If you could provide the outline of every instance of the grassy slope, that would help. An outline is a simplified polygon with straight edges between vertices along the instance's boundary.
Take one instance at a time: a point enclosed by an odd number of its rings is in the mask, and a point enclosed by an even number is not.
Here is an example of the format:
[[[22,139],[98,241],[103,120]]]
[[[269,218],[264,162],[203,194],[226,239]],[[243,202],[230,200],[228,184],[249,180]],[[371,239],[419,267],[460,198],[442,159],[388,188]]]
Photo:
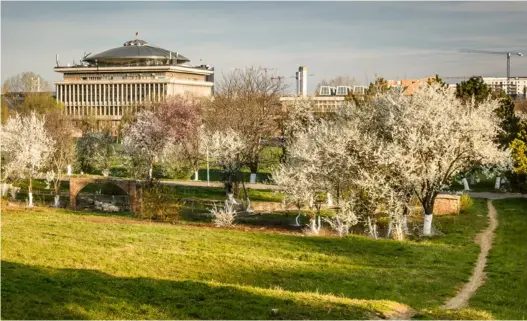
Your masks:
[[[527,199],[512,199],[508,200],[493,201],[498,213],[499,224],[496,234],[496,238],[488,258],[486,283],[477,291],[475,296],[470,301],[470,306],[490,310],[498,319],[527,319]]]
[[[4,213],[2,217],[2,317],[19,319],[38,318],[114,318],[217,318],[230,319],[271,318],[352,319],[373,317],[364,310],[382,311],[387,309],[384,303],[375,301],[361,302],[344,299],[390,300],[407,304],[417,309],[438,306],[454,293],[469,277],[479,249],[471,240],[486,223],[481,213],[485,213],[485,203],[477,200],[475,208],[470,214],[435,218],[436,222],[446,234],[427,241],[415,242],[376,241],[356,236],[345,238],[308,237],[134,222],[124,218],[37,209],[30,212]],[[332,294],[336,296],[319,296],[315,293]],[[272,290],[278,286],[285,291]],[[271,311],[278,307],[278,315]]]

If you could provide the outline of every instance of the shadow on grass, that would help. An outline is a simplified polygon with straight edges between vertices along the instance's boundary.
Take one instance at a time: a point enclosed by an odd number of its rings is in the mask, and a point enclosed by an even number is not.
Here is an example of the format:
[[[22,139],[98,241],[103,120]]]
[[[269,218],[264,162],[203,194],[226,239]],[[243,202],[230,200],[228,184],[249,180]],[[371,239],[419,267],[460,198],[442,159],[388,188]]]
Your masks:
[[[269,290],[258,289],[248,290],[232,286],[216,285],[192,281],[175,281],[146,278],[130,278],[116,277],[94,270],[72,269],[56,269],[25,265],[2,260],[2,319],[323,319],[361,319],[373,317],[365,303],[335,302],[321,302],[320,298],[297,299],[290,293],[283,293],[279,291],[269,295]]]

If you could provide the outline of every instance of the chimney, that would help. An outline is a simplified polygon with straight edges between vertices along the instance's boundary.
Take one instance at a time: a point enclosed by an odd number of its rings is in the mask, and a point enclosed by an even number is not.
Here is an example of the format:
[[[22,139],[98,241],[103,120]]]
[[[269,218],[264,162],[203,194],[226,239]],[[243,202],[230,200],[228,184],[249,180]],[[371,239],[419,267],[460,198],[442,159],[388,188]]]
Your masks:
[[[296,72],[297,90],[297,95],[300,97],[306,97],[307,95],[307,68],[304,66],[300,66],[298,72]]]

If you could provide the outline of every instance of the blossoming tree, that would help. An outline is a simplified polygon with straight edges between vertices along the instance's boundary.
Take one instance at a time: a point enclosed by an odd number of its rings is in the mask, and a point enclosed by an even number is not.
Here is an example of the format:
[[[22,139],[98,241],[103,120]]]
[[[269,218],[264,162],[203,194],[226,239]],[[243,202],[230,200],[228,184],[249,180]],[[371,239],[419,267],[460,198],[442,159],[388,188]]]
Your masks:
[[[4,155],[3,164],[3,169],[8,176],[16,176],[29,179],[28,192],[28,206],[33,206],[33,187],[32,182],[34,177],[39,174],[46,165],[49,160],[50,156],[54,151],[54,147],[55,143],[48,133],[45,128],[45,119],[32,112],[29,116],[22,116],[18,115],[9,119],[5,125],[1,128],[2,154]]]

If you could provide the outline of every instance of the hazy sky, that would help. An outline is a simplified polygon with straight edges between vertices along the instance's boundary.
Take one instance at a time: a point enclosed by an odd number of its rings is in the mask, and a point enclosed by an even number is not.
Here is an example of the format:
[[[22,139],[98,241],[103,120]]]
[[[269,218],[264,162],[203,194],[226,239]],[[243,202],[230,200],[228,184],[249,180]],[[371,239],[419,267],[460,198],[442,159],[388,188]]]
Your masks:
[[[460,53],[459,49],[513,50],[527,53],[527,2],[224,2],[13,2],[1,1],[1,81],[23,71],[34,71],[50,81],[58,81],[62,75],[53,71],[57,52],[62,65],[77,60],[86,52],[99,52],[122,45],[126,41],[135,38],[135,32],[139,32],[139,38],[157,46],[179,52],[197,64],[201,62],[215,66],[218,73],[253,65],[277,69],[268,72],[291,77],[300,65],[307,66],[309,74],[308,90],[313,91],[318,80],[343,75],[354,77],[363,84],[379,75],[389,79],[423,77],[439,74],[443,76],[469,76],[473,75],[506,76],[506,56]],[[527,76],[527,57],[512,58],[512,75]]]

